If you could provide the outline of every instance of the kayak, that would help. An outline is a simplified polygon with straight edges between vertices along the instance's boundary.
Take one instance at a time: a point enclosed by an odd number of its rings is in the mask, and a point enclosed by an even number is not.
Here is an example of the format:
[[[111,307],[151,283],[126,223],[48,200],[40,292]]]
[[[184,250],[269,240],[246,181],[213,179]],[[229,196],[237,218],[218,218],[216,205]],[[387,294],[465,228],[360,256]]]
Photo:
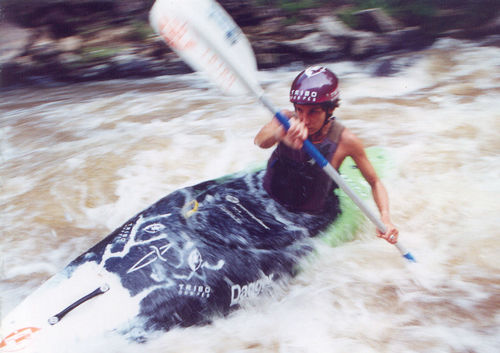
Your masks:
[[[58,344],[59,339],[83,341],[107,334],[120,335],[131,341],[144,342],[154,335],[174,328],[208,324],[215,318],[225,316],[245,303],[272,291],[273,286],[284,283],[299,272],[304,260],[314,253],[314,237],[320,237],[333,246],[352,239],[364,216],[343,192],[337,189],[325,211],[319,214],[310,214],[288,211],[268,196],[262,186],[265,169],[257,168],[177,190],[158,201],[129,220],[101,241],[78,257],[31,294],[3,319],[0,328],[0,353],[19,351],[45,353]],[[340,171],[345,180],[363,197],[369,197],[370,190],[352,160],[348,159],[343,164]],[[379,171],[387,163],[383,149],[371,148],[366,151],[375,166]]]

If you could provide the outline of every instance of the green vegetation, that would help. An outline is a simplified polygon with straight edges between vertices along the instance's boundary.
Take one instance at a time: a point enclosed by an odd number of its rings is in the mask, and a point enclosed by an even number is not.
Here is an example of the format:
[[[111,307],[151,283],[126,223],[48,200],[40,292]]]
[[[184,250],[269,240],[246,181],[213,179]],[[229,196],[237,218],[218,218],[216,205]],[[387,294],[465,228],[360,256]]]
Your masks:
[[[291,13],[295,13],[305,9],[313,8],[317,7],[321,5],[321,3],[323,3],[326,1],[308,0],[301,0],[297,1],[291,0],[284,0],[282,1],[281,2],[280,7],[286,11]]]
[[[280,8],[290,13],[297,13],[301,11],[301,10],[314,8],[322,6],[326,4],[332,3],[332,1],[326,0],[258,0],[257,2],[262,5],[266,5]]]
[[[127,35],[126,38],[132,41],[139,41],[143,42],[152,37],[155,35],[153,30],[147,21],[133,20],[130,25],[131,29]]]
[[[373,8],[381,8],[406,26],[420,26],[425,30],[431,33],[435,33],[453,29],[465,29],[483,25],[500,14],[500,0],[494,0],[255,0],[258,4],[276,7],[290,13],[290,21],[298,17],[301,10],[327,6],[331,8],[342,6],[342,10],[336,14],[350,27],[356,28],[357,24],[353,14],[361,10]]]
[[[301,18],[300,12],[303,10],[318,8],[327,5],[337,5],[330,0],[257,0],[257,4],[264,5],[279,8],[283,10],[289,14],[283,24],[284,26],[296,24]]]
[[[356,12],[367,9],[374,8],[380,8],[382,9],[391,16],[408,26],[412,26],[422,24],[431,21],[436,14],[437,9],[435,0],[353,0],[350,7],[338,13],[339,17],[348,25],[353,28],[357,28],[358,24],[354,15]]]
[[[357,10],[360,10],[372,8],[382,8],[389,14],[402,21],[409,24],[417,23],[427,19],[435,15],[437,10],[436,4],[436,0],[353,0],[354,3]]]
[[[104,61],[113,57],[117,54],[123,49],[119,48],[99,46],[93,47],[86,47],[82,49],[80,54],[83,62]]]

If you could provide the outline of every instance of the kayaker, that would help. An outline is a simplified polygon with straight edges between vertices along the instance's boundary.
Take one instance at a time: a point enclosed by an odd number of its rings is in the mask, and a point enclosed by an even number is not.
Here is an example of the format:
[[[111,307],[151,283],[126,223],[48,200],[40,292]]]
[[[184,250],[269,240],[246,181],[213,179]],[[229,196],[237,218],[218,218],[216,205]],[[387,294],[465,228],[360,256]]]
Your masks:
[[[290,101],[294,106],[294,111],[283,111],[290,119],[290,128],[287,132],[275,117],[264,126],[255,137],[255,144],[262,148],[269,148],[278,144],[269,159],[264,180],[264,187],[271,197],[290,210],[303,212],[318,213],[324,210],[335,196],[333,192],[337,185],[302,149],[303,143],[308,137],[337,171],[346,157],[351,156],[371,188],[373,197],[387,230],[385,234],[377,230],[377,235],[392,244],[397,243],[398,231],[391,221],[387,191],[367,157],[361,140],[347,128],[334,119],[333,112],[339,105],[339,80],[333,72],[324,67],[315,66],[302,71],[293,81],[290,92]]]

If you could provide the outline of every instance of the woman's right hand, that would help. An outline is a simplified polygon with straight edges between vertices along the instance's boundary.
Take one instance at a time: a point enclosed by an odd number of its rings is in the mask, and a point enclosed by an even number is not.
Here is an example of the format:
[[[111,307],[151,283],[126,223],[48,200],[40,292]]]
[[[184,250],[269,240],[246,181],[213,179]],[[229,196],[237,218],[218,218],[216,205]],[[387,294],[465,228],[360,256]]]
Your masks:
[[[285,129],[275,116],[267,124],[263,126],[254,139],[255,144],[262,148],[269,148],[273,146],[278,142],[282,142],[294,149],[301,149],[304,142],[308,135],[308,131],[304,124],[300,120],[296,118],[293,112],[288,110],[284,110],[281,112],[289,118],[290,128],[287,132]]]
[[[277,133],[276,138],[284,143],[293,149],[301,149],[305,140],[307,139],[308,135],[308,130],[304,123],[298,119],[294,116],[293,112],[287,111],[283,111],[281,112],[289,117],[290,128],[286,132],[281,123]]]

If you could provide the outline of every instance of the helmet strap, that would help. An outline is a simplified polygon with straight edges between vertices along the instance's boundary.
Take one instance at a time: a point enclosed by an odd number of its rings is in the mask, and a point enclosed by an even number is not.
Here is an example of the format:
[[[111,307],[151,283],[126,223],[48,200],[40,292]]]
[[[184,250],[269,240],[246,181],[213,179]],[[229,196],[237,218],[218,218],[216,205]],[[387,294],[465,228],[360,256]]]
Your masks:
[[[316,133],[312,134],[309,138],[313,143],[318,143],[322,142],[327,135],[331,125],[335,118],[335,117],[331,116],[326,118],[322,126]]]

